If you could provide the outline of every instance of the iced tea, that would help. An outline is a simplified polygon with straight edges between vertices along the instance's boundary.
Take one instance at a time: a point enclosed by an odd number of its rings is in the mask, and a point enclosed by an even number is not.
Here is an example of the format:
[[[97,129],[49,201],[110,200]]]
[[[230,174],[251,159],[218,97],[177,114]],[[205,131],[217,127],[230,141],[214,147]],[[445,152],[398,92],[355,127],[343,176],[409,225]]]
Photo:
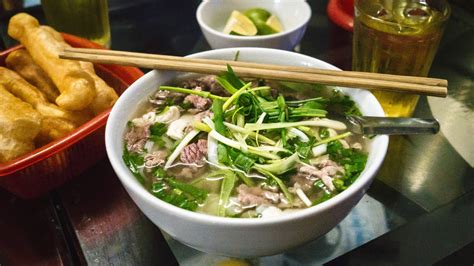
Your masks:
[[[105,46],[110,47],[110,28],[108,14],[108,6],[107,0],[41,0],[43,8],[48,24],[55,28],[56,30],[76,35],[88,39]]]
[[[353,70],[393,74],[420,76],[427,76],[442,35],[445,22],[449,15],[450,10],[448,4],[444,1],[427,1],[355,0],[355,14],[353,48]],[[387,116],[400,116],[404,117],[411,116],[416,106],[418,99],[418,95],[405,94],[390,92],[381,92],[377,91],[373,93],[382,105]]]

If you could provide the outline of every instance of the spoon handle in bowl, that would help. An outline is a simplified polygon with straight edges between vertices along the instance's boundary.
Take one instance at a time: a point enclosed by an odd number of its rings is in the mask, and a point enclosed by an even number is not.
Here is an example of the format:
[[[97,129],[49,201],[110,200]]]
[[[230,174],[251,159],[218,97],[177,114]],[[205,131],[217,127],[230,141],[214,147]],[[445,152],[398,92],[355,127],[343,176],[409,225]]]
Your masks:
[[[372,135],[382,134],[387,135],[400,135],[423,134],[436,134],[440,128],[439,122],[435,119],[409,118],[378,117],[374,117],[366,116],[362,117],[356,116],[348,116],[347,118],[350,130],[357,134]]]

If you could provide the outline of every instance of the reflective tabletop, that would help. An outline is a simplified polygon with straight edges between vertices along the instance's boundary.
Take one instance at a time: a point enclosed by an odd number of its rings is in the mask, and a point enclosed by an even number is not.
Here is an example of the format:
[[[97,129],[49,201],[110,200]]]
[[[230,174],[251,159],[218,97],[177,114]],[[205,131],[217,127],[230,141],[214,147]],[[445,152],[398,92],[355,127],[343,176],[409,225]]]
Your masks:
[[[204,253],[183,245],[162,232],[141,213],[122,187],[106,158],[80,176],[42,198],[26,201],[20,199],[0,189],[0,265],[20,264],[112,265],[292,265],[366,265],[392,264],[415,265],[455,265],[461,263],[474,264],[474,151],[474,30],[474,14],[464,1],[454,1],[452,15],[430,73],[431,77],[449,79],[449,96],[445,98],[422,97],[413,116],[439,119],[441,126],[440,134],[427,136],[391,137],[389,151],[382,167],[368,192],[343,221],[324,236],[300,247],[272,256],[248,259],[228,258]],[[195,13],[199,0],[156,1],[129,1],[109,0],[112,37],[112,49],[175,55],[185,55],[210,49],[200,30],[195,18]],[[351,66],[352,33],[343,30],[329,20],[326,13],[326,1],[310,0],[313,14],[305,35],[296,51],[328,62],[342,69],[349,70]],[[10,13],[1,16],[0,30],[6,47],[15,44],[4,34]],[[43,15],[40,7],[34,6],[25,10],[42,20]]]

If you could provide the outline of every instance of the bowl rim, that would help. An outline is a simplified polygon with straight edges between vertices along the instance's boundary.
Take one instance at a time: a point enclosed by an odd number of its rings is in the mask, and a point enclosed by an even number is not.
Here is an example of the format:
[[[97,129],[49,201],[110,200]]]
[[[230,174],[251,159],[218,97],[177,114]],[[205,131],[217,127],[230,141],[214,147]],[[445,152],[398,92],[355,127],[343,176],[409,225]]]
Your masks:
[[[57,140],[53,141],[19,157],[4,163],[0,163],[0,177],[6,177],[32,165],[48,158],[64,150],[85,138],[86,137],[106,124],[109,115],[112,108],[108,108],[71,132],[65,136]],[[135,67],[111,66],[104,66],[100,64],[95,64],[95,66],[108,71],[123,83],[131,85],[131,83],[144,75],[142,71]],[[87,48],[106,49],[106,48],[89,40],[73,35],[65,33],[60,33],[66,42],[72,46],[79,46]],[[0,52],[0,58],[3,58],[10,53],[19,49],[24,49],[24,45],[17,45]],[[123,73],[119,75],[118,71],[123,71]]]
[[[130,86],[128,90],[124,92],[112,109],[107,123],[105,137],[106,148],[108,157],[118,177],[132,198],[138,197],[147,204],[180,218],[193,222],[211,224],[219,226],[231,226],[250,227],[284,223],[296,220],[305,219],[318,213],[323,212],[349,199],[353,194],[360,193],[365,194],[364,186],[370,184],[383,161],[388,147],[388,136],[384,135],[378,135],[371,140],[378,143],[378,148],[371,152],[374,156],[371,168],[364,169],[364,173],[358,177],[355,183],[350,186],[344,191],[338,194],[329,200],[314,206],[276,217],[270,217],[263,219],[251,219],[222,217],[185,210],[165,202],[155,197],[140,184],[125,165],[121,159],[121,150],[115,151],[112,139],[116,137],[111,125],[123,122],[123,119],[117,116],[118,109],[124,107],[127,97],[131,97],[136,89],[144,86],[160,72],[154,70],[149,72]],[[289,54],[301,58],[306,58],[308,62],[321,63],[331,69],[339,69],[330,64],[318,59],[309,56],[276,49],[247,47],[240,47],[236,48],[226,48],[206,51],[188,55],[191,57],[208,58],[214,54],[239,51],[242,55],[246,51],[253,50],[260,52],[270,52],[278,54]],[[373,94],[368,91],[357,89],[353,89],[360,91],[377,104],[373,107],[375,112],[382,116],[384,115],[383,110]],[[173,73],[169,71],[163,71],[160,73]],[[124,127],[126,123],[122,123]]]
[[[286,1],[288,3],[298,3],[303,5],[305,9],[309,11],[307,16],[303,22],[292,28],[287,30],[286,29],[281,32],[273,34],[256,36],[241,36],[235,35],[225,34],[215,29],[204,22],[202,15],[202,10],[209,4],[211,4],[215,1],[209,0],[203,0],[199,5],[196,11],[196,18],[200,26],[207,31],[222,38],[226,38],[230,40],[248,41],[267,40],[291,34],[298,31],[303,27],[308,24],[312,16],[311,6],[304,0],[290,0],[276,1],[274,2],[282,3]]]

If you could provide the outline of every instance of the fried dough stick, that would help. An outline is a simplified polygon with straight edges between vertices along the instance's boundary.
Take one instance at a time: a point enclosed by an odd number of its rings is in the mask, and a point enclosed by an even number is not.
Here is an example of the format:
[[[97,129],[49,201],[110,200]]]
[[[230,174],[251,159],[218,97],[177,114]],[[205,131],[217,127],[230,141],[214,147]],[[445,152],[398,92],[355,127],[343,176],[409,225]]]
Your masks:
[[[0,67],[0,84],[11,93],[22,100],[31,105],[44,116],[47,117],[63,119],[66,123],[73,123],[74,126],[78,126],[88,121],[91,117],[86,111],[77,112],[69,111],[62,109],[56,105],[48,102],[44,94],[35,87],[30,84],[15,72],[4,67]]]
[[[7,162],[27,153],[33,150],[34,150],[35,147],[33,142],[28,142],[20,141],[16,139],[7,137],[0,133],[0,163],[2,163]]]
[[[46,97],[50,102],[54,102],[59,95],[59,91],[52,81],[42,69],[35,63],[33,59],[28,52],[24,49],[20,49],[10,53],[7,57],[5,61],[8,68],[14,70],[28,82],[33,85],[41,91]]]
[[[58,38],[59,34],[52,34],[51,29],[40,25],[38,21],[33,17],[25,13],[19,13],[11,18],[8,27],[8,34],[13,38],[22,43],[26,48],[34,60],[49,76],[60,91],[60,95],[56,98],[56,103],[63,108],[69,110],[83,110],[91,104],[95,96],[95,87],[93,78],[82,68],[79,62],[71,60],[60,59],[58,55],[65,47],[69,47],[62,38]]]
[[[34,148],[34,138],[36,137],[40,130],[42,119],[41,114],[32,108],[32,106],[20,100],[5,89],[3,85],[0,85],[0,163],[6,162],[33,150]]]
[[[118,96],[114,89],[106,84],[95,72],[93,64],[89,62],[79,61],[81,66],[94,80],[96,96],[90,106],[91,111],[96,115],[105,110],[113,106],[118,98]],[[44,30],[49,31],[54,38],[58,40],[63,40],[63,39],[59,32],[48,26],[41,26]],[[66,46],[70,47],[67,43]]]
[[[41,129],[39,133],[35,139],[35,143],[37,147],[42,146],[50,142],[61,138],[69,133],[75,129],[75,126],[69,121],[64,120],[60,118],[50,117],[43,117]]]
[[[96,96],[90,106],[91,111],[96,115],[108,108],[112,107],[118,98],[118,96],[114,89],[109,86],[99,77],[96,74],[92,63],[80,61],[81,65],[83,69],[91,75],[95,82]]]

